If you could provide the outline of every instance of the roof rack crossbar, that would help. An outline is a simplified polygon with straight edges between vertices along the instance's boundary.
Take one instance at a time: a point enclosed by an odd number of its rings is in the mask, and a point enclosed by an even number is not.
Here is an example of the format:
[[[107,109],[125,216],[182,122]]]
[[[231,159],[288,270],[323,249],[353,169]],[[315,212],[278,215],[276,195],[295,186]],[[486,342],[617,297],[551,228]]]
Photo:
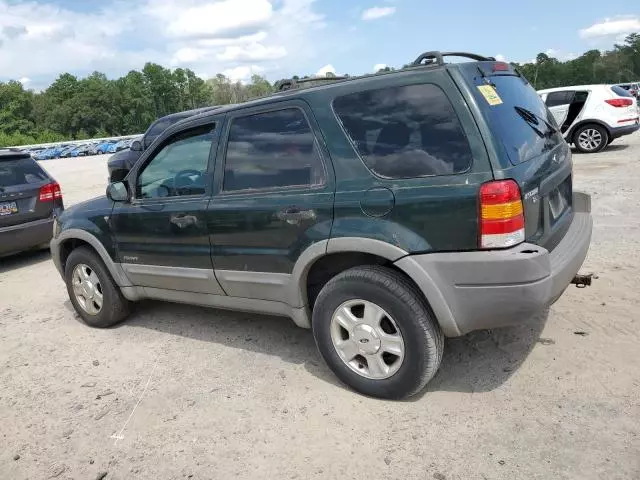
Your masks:
[[[465,52],[451,52],[429,51],[421,54],[412,64],[413,66],[437,64],[438,65],[444,65],[444,57],[451,56],[469,58],[478,61],[495,61],[495,57],[487,57],[476,54]]]
[[[327,82],[344,80],[350,77],[344,76],[336,76],[334,77],[311,77],[307,78],[299,79],[292,78],[278,81],[275,85],[275,91],[284,91],[296,88],[297,85],[300,84],[312,82]]]

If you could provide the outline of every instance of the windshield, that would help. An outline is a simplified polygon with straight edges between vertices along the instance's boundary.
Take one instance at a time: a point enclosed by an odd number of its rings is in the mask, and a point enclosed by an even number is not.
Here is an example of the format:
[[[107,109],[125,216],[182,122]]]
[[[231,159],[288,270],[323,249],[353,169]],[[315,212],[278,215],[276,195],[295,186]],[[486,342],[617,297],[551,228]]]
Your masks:
[[[470,67],[464,70],[467,78],[472,84],[472,89],[478,103],[493,133],[502,143],[512,164],[516,165],[534,158],[549,151],[564,140],[552,115],[537,93],[524,77],[513,74],[486,75],[477,68]],[[492,91],[498,95],[494,99],[491,95]]]

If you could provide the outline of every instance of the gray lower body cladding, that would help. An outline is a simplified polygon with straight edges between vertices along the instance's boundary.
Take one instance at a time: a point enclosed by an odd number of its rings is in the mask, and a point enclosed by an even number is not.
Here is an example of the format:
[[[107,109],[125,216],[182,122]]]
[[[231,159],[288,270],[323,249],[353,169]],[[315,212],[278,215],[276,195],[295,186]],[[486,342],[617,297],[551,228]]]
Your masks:
[[[414,272],[413,277],[427,297],[444,331],[447,336],[459,336],[475,330],[506,326],[526,320],[558,299],[581,267],[587,254],[591,238],[592,226],[589,197],[578,193],[574,198],[575,211],[572,222],[564,237],[551,252],[537,245],[525,243],[506,250],[429,254],[406,257],[395,263],[404,270]],[[426,273],[426,277],[421,278],[418,269]]]

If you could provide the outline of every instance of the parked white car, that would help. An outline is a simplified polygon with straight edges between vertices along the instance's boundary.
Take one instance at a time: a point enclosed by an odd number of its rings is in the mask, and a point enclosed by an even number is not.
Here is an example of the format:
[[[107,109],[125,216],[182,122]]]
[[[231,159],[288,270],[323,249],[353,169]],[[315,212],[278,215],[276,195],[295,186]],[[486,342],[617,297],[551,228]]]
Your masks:
[[[584,85],[582,86],[572,86],[542,90],[538,91],[557,123],[567,142],[574,145],[580,151],[584,153],[594,153],[600,151],[615,139],[632,133],[640,129],[640,112],[635,98],[626,90],[618,86],[604,85]]]

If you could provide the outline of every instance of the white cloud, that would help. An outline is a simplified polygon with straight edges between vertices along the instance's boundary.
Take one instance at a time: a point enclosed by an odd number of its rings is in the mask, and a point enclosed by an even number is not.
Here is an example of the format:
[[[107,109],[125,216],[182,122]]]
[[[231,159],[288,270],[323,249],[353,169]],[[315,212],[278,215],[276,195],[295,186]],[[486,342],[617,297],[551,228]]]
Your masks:
[[[250,66],[240,66],[228,69],[221,73],[233,81],[248,82],[253,74],[260,74],[264,72],[264,68],[257,65]]]
[[[281,46],[266,46],[256,43],[255,43],[244,46],[235,45],[226,47],[224,51],[216,56],[219,60],[234,61],[257,61],[278,59],[286,56],[287,50]]]
[[[318,70],[315,75],[319,77],[324,77],[329,73],[336,74],[336,71],[333,65],[329,64],[327,64]]]
[[[368,9],[363,12],[361,18],[366,21],[378,19],[387,16],[393,15],[396,11],[396,7],[373,7]]]
[[[30,83],[31,83],[31,79],[27,77],[21,77],[18,81],[24,86],[25,86]]]
[[[383,69],[387,67],[387,65],[382,63],[379,63],[374,65],[373,70],[374,73],[379,71],[379,70]]]
[[[166,14],[171,16],[163,18],[168,20],[167,32],[172,36],[186,38],[217,38],[240,31],[244,31],[261,27],[267,24],[273,15],[273,8],[269,0],[226,0],[214,3],[209,3],[189,8],[182,8],[181,2],[177,4],[171,2],[168,8],[160,9],[158,14],[162,19]],[[175,9],[178,4],[179,8]]]
[[[316,0],[128,0],[107,0],[103,7],[92,12],[75,11],[49,0],[36,0],[20,3],[9,0],[0,0],[0,79],[28,77],[33,80],[30,85],[46,85],[64,71],[83,76],[94,70],[104,71],[110,77],[122,75],[131,69],[141,69],[147,61],[173,67],[179,66],[211,74],[227,71],[240,78],[256,66],[279,77],[310,71],[316,61],[344,43],[341,31],[331,32],[318,41],[318,32],[326,28],[324,17],[315,10]]]
[[[497,61],[504,62],[506,61],[506,57],[505,56],[501,54],[498,54],[494,57]]]
[[[628,34],[640,31],[640,17],[636,16],[630,16],[628,17],[621,17],[607,18],[603,21],[590,26],[579,31],[580,37],[584,39],[599,39],[605,37],[614,37],[618,39],[622,39]]]

